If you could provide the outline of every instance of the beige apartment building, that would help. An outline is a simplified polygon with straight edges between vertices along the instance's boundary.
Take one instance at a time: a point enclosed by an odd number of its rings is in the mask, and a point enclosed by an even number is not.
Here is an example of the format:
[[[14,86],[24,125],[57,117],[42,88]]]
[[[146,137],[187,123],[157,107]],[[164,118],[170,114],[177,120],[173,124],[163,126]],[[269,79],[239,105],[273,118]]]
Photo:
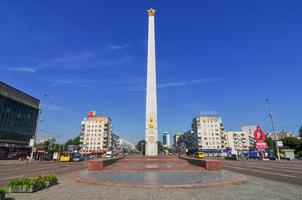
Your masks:
[[[100,153],[109,150],[112,144],[112,121],[108,116],[100,115],[95,115],[95,112],[93,116],[91,116],[85,117],[82,122],[82,126],[81,135],[80,133],[82,143],[83,143],[81,152],[86,153]]]
[[[222,138],[224,130],[224,128],[221,117],[216,115],[202,115],[194,118],[192,124],[192,129],[186,132],[182,135],[179,138],[180,143],[182,143],[186,144],[186,147],[195,149],[200,148],[204,150],[217,150],[221,151]]]
[[[256,130],[257,126],[258,125],[249,125],[245,126],[242,126],[242,132],[246,134],[245,135],[248,147],[251,148],[253,148],[255,146],[255,142],[254,131]]]
[[[244,132],[240,131],[228,131],[224,132],[224,139],[225,137],[223,149],[227,148],[227,147],[232,149],[232,154],[237,154],[238,151],[245,151],[249,150],[249,141],[246,139],[248,138],[247,136],[248,134]]]

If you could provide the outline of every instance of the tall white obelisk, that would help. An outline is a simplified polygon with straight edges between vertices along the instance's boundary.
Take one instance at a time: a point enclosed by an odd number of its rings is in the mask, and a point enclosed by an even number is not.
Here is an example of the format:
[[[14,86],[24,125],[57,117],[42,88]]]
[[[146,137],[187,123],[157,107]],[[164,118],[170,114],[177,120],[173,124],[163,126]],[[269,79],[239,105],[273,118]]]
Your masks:
[[[154,18],[155,10],[151,8],[148,11],[149,20],[148,29],[148,47],[147,70],[147,77],[146,100],[146,122],[145,137],[146,143],[145,156],[158,156],[158,148],[157,144],[158,138],[157,113],[157,104],[156,81],[156,69],[155,46],[155,39],[154,22]]]

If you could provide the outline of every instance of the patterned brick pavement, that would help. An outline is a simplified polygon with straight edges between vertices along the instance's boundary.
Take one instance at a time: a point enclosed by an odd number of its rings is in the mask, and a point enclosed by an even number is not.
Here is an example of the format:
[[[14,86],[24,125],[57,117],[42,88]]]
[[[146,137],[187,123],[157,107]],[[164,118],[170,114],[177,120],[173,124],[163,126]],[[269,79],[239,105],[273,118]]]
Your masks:
[[[158,200],[182,200],[187,199],[221,200],[219,199],[228,200],[285,200],[283,199],[292,200],[302,200],[302,187],[294,185],[282,183],[265,179],[253,177],[248,177],[245,183],[234,185],[228,185],[221,187],[194,189],[151,189],[129,188],[123,188],[107,187],[76,182],[63,175],[59,180],[59,184],[55,186],[35,193],[29,194],[22,193],[18,194],[10,194],[6,196],[18,200],[54,200],[52,199],[61,200],[83,200],[87,199],[92,200],[102,199],[107,200],[149,200],[153,199]]]

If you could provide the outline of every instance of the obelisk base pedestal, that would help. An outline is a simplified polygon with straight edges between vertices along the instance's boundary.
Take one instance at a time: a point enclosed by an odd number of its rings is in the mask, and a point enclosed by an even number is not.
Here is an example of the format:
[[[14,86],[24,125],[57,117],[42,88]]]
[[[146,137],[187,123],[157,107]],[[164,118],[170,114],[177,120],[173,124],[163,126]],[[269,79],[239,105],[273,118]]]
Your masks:
[[[158,147],[157,143],[150,144],[146,143],[145,155],[148,156],[158,156]]]

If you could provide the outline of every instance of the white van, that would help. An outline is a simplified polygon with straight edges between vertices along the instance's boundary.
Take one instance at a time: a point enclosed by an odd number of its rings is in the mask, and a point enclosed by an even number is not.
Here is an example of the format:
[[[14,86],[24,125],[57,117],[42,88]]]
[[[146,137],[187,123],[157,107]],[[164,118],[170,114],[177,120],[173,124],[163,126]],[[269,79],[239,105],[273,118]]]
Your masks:
[[[114,156],[112,152],[113,151],[108,151],[107,153],[106,151],[105,158],[113,158]]]

